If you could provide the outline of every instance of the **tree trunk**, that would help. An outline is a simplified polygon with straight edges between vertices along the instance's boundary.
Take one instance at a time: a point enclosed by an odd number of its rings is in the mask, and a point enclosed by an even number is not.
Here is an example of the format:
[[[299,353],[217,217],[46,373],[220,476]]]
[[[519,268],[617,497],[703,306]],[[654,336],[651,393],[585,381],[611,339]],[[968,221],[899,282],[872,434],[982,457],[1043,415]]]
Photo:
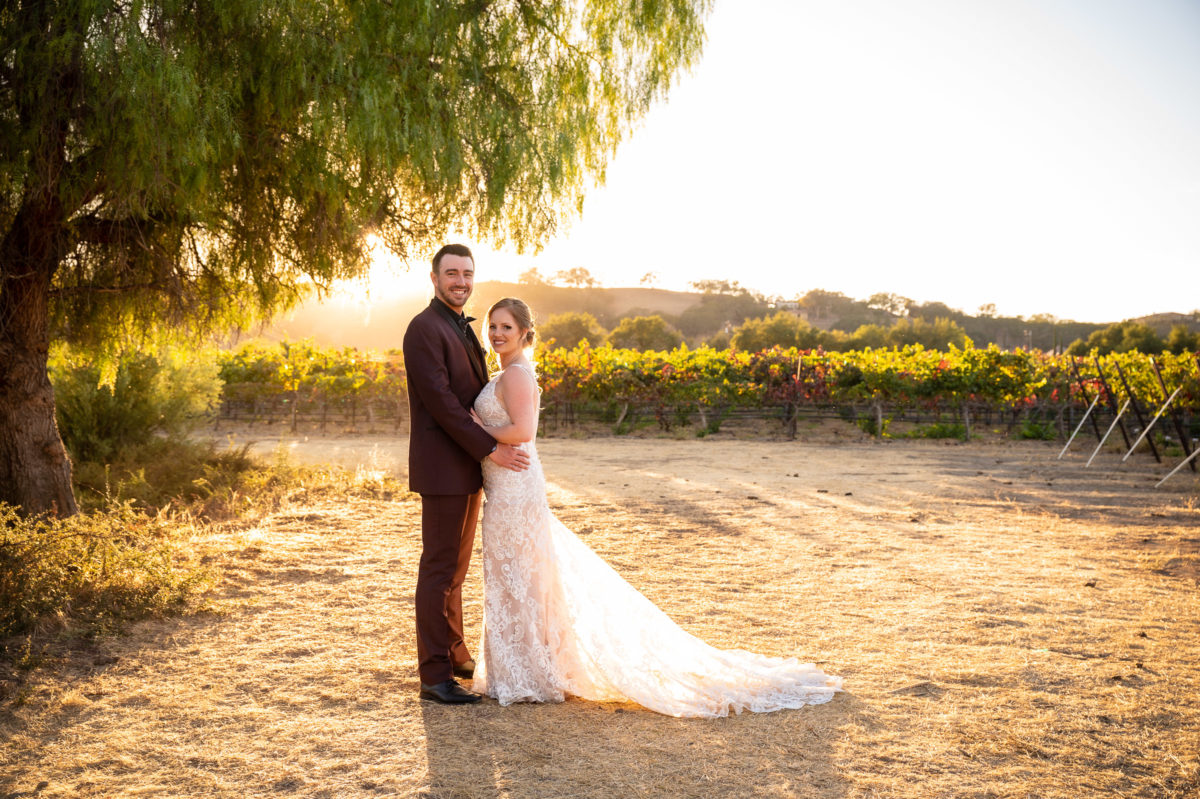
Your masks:
[[[54,393],[47,371],[49,340],[49,298],[51,278],[57,265],[57,249],[37,234],[35,226],[19,215],[0,249],[0,377],[0,500],[19,507],[24,515],[73,515],[78,509],[73,494],[70,463],[57,428]]]

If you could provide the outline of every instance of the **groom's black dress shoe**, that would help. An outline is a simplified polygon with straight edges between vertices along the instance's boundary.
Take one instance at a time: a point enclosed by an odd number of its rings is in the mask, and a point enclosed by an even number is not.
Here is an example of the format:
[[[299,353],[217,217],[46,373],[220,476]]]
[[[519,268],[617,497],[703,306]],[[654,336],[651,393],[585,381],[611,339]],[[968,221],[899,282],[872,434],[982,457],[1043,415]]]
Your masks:
[[[474,660],[467,660],[460,664],[453,666],[453,672],[454,676],[466,679],[472,679],[474,674],[476,664]]]
[[[445,704],[463,704],[479,702],[483,696],[466,690],[452,679],[433,685],[420,684],[420,699],[433,701]]]

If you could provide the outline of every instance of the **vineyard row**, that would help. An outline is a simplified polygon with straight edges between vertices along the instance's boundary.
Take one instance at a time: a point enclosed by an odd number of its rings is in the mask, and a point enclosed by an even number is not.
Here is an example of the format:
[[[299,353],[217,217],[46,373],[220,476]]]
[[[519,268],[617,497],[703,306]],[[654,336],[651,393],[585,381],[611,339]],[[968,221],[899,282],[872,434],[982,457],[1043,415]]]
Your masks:
[[[1193,435],[1200,415],[1200,360],[1194,354],[1150,356],[1135,352],[1080,359],[1032,351],[966,348],[937,351],[915,346],[838,353],[778,348],[754,353],[703,348],[653,352],[584,346],[540,351],[536,355],[546,425],[569,427],[582,421],[603,421],[622,431],[651,418],[664,429],[698,423],[704,429],[715,429],[727,418],[777,418],[794,434],[798,417],[838,416],[881,428],[891,418],[936,422],[952,419],[969,429],[973,420],[988,424],[1003,422],[1010,431],[1019,423],[1049,425],[1060,435],[1098,395],[1106,407],[1121,405],[1131,393],[1150,415],[1179,387],[1172,406]],[[222,419],[283,421],[401,429],[407,408],[405,373],[400,355],[324,349],[305,343],[285,343],[271,347],[252,345],[221,355]]]

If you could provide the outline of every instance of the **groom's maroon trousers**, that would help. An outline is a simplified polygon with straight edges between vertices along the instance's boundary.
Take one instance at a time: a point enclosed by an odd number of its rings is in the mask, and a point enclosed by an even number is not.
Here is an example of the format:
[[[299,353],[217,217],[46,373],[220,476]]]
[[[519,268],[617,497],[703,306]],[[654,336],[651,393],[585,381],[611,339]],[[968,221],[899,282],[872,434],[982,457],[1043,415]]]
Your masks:
[[[464,639],[462,609],[462,586],[467,573],[472,552],[482,492],[469,495],[422,495],[422,551],[416,588],[417,646],[419,667],[422,683],[433,685],[451,678],[453,666],[470,660],[471,656]]]
[[[481,500],[482,476],[480,462],[494,449],[496,441],[469,417],[469,408],[488,379],[482,349],[473,332],[456,324],[456,314],[436,299],[409,324],[403,344],[410,407],[409,488],[422,496],[422,551],[415,594],[418,664],[421,682],[430,686],[453,678],[453,667],[471,658],[464,640],[461,600],[462,585],[469,565]]]

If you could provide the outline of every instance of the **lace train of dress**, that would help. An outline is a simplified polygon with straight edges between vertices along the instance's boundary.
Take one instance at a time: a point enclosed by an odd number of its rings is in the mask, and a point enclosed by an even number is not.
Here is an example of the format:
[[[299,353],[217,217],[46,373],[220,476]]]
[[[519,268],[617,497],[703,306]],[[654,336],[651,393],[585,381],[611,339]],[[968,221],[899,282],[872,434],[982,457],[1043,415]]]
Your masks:
[[[485,596],[482,644],[473,687],[506,705],[521,701],[556,702],[569,695],[596,701],[631,701],[670,716],[718,717],[743,711],[764,712],[826,702],[841,689],[841,680],[795,658],[768,657],[741,650],[717,650],[682,629],[627,582],[551,514],[548,506],[544,476],[533,441],[523,446],[530,456],[531,468],[517,473],[483,461],[486,503],[483,512],[482,551]],[[478,396],[474,408],[486,425],[508,424],[508,415],[495,393],[495,377]]]

